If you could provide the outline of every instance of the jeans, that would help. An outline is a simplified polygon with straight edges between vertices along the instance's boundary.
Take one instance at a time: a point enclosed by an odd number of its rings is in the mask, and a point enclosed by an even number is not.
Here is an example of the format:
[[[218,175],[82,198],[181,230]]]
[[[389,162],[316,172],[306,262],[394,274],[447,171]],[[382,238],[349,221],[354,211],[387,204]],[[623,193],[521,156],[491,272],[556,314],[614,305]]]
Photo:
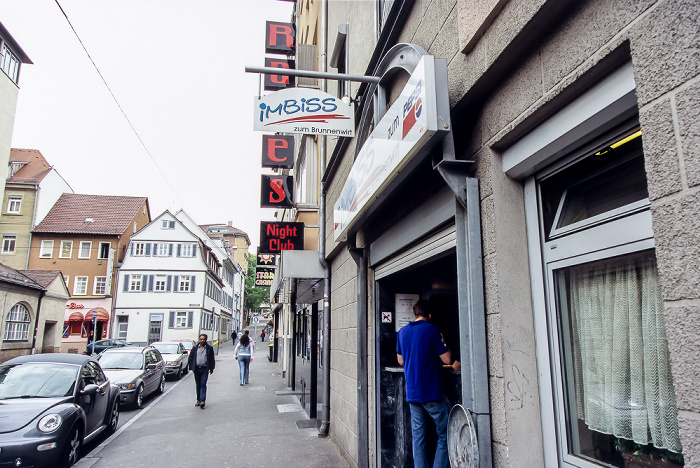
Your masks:
[[[447,425],[449,416],[450,406],[449,400],[443,395],[441,400],[425,402],[409,402],[411,415],[411,423],[413,446],[413,455],[415,468],[429,468],[429,456],[426,452],[426,442],[428,418],[432,418],[436,426],[438,438],[435,456],[433,464],[433,468],[449,468],[450,466],[447,448]]]
[[[240,378],[240,385],[247,384],[249,381],[249,374],[250,360],[250,356],[240,356],[239,354],[238,358]]]
[[[204,402],[206,401],[207,382],[209,373],[208,372],[208,368],[194,368],[194,376],[195,380],[197,401]]]

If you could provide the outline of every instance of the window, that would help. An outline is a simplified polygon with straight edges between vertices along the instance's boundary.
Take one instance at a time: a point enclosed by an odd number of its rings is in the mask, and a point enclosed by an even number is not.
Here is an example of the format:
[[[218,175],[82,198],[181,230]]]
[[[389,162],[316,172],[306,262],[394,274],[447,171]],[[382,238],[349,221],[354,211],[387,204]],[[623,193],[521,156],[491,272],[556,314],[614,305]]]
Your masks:
[[[52,257],[52,253],[54,241],[52,240],[42,240],[41,242],[40,253],[40,258],[50,258]]]
[[[20,214],[21,210],[21,200],[22,200],[21,196],[9,196],[8,199],[7,213],[14,214]]]
[[[183,275],[179,277],[179,286],[178,291],[181,292],[190,292],[190,287],[194,285],[194,281],[191,281],[191,277],[187,275]]]
[[[78,256],[79,259],[89,259],[91,255],[91,246],[92,242],[90,241],[81,241],[80,244],[80,248]]]
[[[28,339],[30,320],[29,310],[22,304],[15,304],[6,317],[4,336],[4,341],[24,341]]]
[[[74,243],[70,240],[62,240],[60,244],[59,258],[71,258],[72,254],[72,243]]]
[[[14,253],[16,245],[16,235],[12,234],[3,234],[2,251],[3,254]]]
[[[121,316],[117,316],[117,338],[121,340],[127,340],[128,320],[128,316],[124,315],[119,315]]]
[[[157,275],[155,278],[154,291],[157,292],[166,292],[167,276],[165,275]]]
[[[172,244],[166,243],[159,243],[158,242],[157,247],[156,255],[160,257],[164,257],[173,255],[172,254]]]
[[[178,311],[176,312],[175,321],[175,328],[187,328],[187,312],[185,311]]]
[[[175,227],[175,221],[169,220],[163,220],[162,223],[162,229],[174,229]]]
[[[18,78],[20,66],[20,62],[18,58],[9,48],[4,42],[2,45],[0,60],[0,67],[16,85],[18,82]]]
[[[142,275],[131,275],[130,280],[129,287],[129,291],[132,292],[139,292],[141,291],[142,279]]]
[[[94,295],[105,295],[107,294],[106,287],[106,277],[95,277],[94,284]]]
[[[181,244],[180,252],[180,256],[183,257],[194,257],[194,244]]]
[[[144,256],[145,254],[146,247],[146,243],[142,242],[136,242],[133,244],[133,248],[132,255],[137,256]]]
[[[70,276],[64,276],[64,281],[66,285],[67,289],[68,287]]]
[[[111,246],[111,243],[107,242],[100,242],[99,246],[99,250],[98,259],[108,259],[109,257],[110,250]]]
[[[88,276],[76,276],[75,278],[73,291],[73,295],[87,295],[87,288]]]

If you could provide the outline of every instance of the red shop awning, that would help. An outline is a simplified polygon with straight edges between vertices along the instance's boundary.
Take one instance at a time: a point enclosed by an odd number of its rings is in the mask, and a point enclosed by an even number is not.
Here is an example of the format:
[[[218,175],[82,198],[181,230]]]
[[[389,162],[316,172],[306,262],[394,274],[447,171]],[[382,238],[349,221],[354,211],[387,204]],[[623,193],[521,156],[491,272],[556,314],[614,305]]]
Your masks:
[[[103,308],[97,307],[98,308],[94,308],[87,312],[85,316],[85,320],[92,320],[94,311],[97,315],[97,320],[100,321],[108,321],[109,319],[109,315],[107,311]]]
[[[71,314],[69,317],[69,321],[83,321],[84,319],[84,317],[82,313],[77,311],[72,313]]]

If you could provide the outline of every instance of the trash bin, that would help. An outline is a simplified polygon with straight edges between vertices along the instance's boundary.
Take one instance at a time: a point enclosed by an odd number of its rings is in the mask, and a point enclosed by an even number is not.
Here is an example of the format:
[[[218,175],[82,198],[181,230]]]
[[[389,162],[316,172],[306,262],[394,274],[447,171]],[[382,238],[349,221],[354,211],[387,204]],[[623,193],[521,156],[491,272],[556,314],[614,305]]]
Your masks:
[[[268,358],[270,362],[273,362],[273,355],[274,349],[273,351],[274,345],[272,344],[268,344],[269,353]]]

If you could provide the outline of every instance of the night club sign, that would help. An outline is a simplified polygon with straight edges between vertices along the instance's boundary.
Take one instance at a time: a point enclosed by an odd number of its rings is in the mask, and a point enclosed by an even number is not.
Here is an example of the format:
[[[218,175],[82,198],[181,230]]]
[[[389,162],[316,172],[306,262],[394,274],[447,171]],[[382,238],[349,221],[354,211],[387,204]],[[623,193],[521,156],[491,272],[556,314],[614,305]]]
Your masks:
[[[265,253],[278,254],[284,250],[303,250],[304,246],[304,223],[300,222],[270,222],[262,221],[260,229],[260,240],[258,253]]]

